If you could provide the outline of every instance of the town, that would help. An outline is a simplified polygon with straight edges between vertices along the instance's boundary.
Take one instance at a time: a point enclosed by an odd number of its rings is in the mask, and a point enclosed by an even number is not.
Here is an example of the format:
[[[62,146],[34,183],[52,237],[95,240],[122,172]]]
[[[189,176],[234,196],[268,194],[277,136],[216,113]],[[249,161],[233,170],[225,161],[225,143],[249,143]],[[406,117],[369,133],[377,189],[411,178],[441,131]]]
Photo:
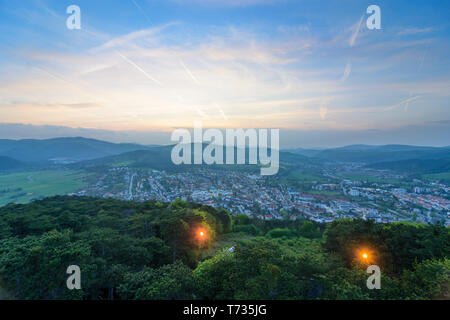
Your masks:
[[[288,180],[275,176],[268,176],[231,170],[219,170],[206,167],[195,167],[186,172],[170,173],[163,170],[139,169],[123,166],[108,169],[96,177],[94,182],[87,187],[70,195],[99,197],[138,201],[152,200],[169,202],[180,199],[227,210],[234,214],[245,214],[252,217],[268,220],[277,219],[294,220],[304,218],[322,223],[328,223],[338,218],[354,218],[371,219],[379,223],[387,223],[397,221],[417,222],[430,224],[441,223],[447,226],[450,224],[450,204],[449,195],[450,187],[444,184],[413,179],[407,186],[390,182],[384,171],[374,172],[383,178],[373,181],[367,178],[351,179],[340,177],[339,173],[356,168],[348,165],[344,168],[323,170],[323,181],[309,181],[303,186],[293,185]]]

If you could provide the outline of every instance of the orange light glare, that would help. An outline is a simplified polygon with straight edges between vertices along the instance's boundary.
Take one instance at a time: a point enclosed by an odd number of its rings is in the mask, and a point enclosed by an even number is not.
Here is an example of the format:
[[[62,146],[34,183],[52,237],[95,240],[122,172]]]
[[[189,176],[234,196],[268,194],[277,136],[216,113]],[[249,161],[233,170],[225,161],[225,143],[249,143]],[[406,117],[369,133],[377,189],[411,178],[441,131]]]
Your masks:
[[[196,236],[199,241],[205,241],[207,236],[207,232],[202,228],[203,229],[198,229],[196,233]]]

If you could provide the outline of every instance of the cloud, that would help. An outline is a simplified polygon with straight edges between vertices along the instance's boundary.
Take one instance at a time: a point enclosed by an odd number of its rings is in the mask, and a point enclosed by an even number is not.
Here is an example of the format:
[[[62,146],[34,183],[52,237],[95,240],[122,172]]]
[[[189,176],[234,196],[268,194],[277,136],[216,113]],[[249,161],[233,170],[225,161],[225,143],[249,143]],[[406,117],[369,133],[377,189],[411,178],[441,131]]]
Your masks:
[[[351,72],[351,64],[350,62],[346,62],[348,63],[346,64],[344,72],[341,78],[341,81],[345,81],[349,76]]]
[[[326,100],[322,101],[319,110],[320,119],[325,120],[326,117],[328,113],[328,107],[326,106],[331,100],[331,98],[327,98]]]
[[[13,107],[16,108],[23,108],[27,109],[31,108],[35,109],[46,108],[59,108],[64,107],[68,108],[81,109],[98,107],[100,106],[92,103],[81,103],[83,102],[75,103],[44,103],[29,101],[11,101],[13,102],[8,102],[3,104],[3,106]]]
[[[319,147],[338,147],[355,144],[370,144],[374,145],[395,144],[447,146],[450,139],[450,120],[417,123],[413,125],[401,126],[385,130],[374,129],[360,130],[280,130],[280,148],[304,147],[308,148]],[[40,126],[18,123],[0,123],[0,139],[46,139],[60,137],[81,137],[104,140],[119,143],[140,143],[146,145],[155,144],[172,145],[170,138],[171,132],[153,131],[116,131],[77,127],[53,126]]]
[[[323,121],[325,119],[328,112],[328,108],[324,106],[320,106],[320,116]]]
[[[397,35],[410,35],[427,33],[432,31],[434,29],[430,27],[426,27],[428,28],[406,28],[398,32],[397,31]]]
[[[208,6],[231,7],[243,7],[259,5],[263,5],[274,4],[282,1],[278,0],[223,0],[172,0],[170,1],[185,5],[201,5]]]
[[[158,34],[162,32],[166,29],[172,26],[178,25],[178,22],[172,22],[160,26],[134,31],[125,35],[119,36],[109,40],[105,43],[99,46],[92,49],[91,52],[96,52],[100,51],[124,46],[125,45],[130,44],[139,39],[146,38],[150,36]]]
[[[422,96],[417,95],[416,96],[412,96],[408,98],[403,99],[398,103],[394,105],[389,106],[384,108],[385,111],[390,110],[391,110],[400,106],[404,106],[404,109],[406,112],[409,105],[409,103],[416,100],[420,98]]]
[[[397,106],[407,106],[409,102],[398,103],[400,97],[406,97],[411,91],[418,95],[436,99],[437,105],[429,104],[427,108],[437,108],[449,99],[450,81],[446,77],[433,81],[412,75],[410,70],[395,69],[399,63],[417,62],[417,57],[409,53],[426,44],[432,46],[430,41],[386,41],[369,43],[365,46],[347,47],[349,29],[342,35],[341,45],[337,47],[320,37],[314,37],[312,33],[306,38],[299,31],[273,28],[281,36],[267,37],[248,28],[224,27],[211,28],[206,32],[185,38],[185,25],[170,23],[165,25],[135,31],[106,40],[97,38],[94,45],[75,51],[68,51],[55,48],[24,50],[20,48],[18,58],[26,61],[27,65],[9,64],[0,77],[0,107],[3,121],[90,127],[119,130],[169,130],[173,127],[188,127],[199,118],[205,118],[205,126],[232,127],[265,126],[287,128],[363,128],[375,127],[398,121],[403,123],[411,121]],[[18,108],[8,105],[8,101],[24,101],[24,97],[33,97]],[[353,45],[360,31],[361,21],[352,29]],[[425,115],[423,120],[435,120],[434,111]],[[333,98],[333,108],[328,108],[323,102]],[[426,99],[416,100],[417,106],[426,106]],[[357,67],[359,78],[349,76]],[[436,52],[430,49],[430,61]],[[30,112],[40,105],[38,113]],[[83,108],[83,104],[97,107]]]

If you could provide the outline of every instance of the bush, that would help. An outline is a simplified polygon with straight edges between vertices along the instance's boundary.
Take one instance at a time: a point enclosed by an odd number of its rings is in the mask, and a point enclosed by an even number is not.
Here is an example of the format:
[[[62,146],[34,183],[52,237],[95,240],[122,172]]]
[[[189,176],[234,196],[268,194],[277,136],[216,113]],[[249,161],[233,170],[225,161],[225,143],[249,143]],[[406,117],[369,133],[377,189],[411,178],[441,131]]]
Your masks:
[[[233,229],[234,232],[241,232],[253,235],[260,235],[261,233],[261,232],[256,226],[252,225],[235,225]]]
[[[295,234],[292,230],[291,230],[287,228],[276,228],[272,230],[270,230],[267,234],[267,236],[271,238],[280,238],[285,237],[289,238],[296,235]]]
[[[237,217],[237,224],[240,225],[246,225],[250,224],[250,218],[245,214],[239,214]]]

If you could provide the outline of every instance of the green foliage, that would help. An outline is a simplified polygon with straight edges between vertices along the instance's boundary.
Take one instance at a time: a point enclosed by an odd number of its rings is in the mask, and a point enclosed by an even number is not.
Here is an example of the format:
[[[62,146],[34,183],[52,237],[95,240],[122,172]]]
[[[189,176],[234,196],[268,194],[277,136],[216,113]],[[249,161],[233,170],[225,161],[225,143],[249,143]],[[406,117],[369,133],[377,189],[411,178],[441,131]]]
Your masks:
[[[327,226],[308,221],[266,221],[251,219],[245,215],[235,217],[236,225],[227,211],[176,200],[170,204],[152,201],[140,203],[81,197],[54,197],[24,205],[10,205],[0,208],[0,276],[2,292],[7,292],[9,298],[28,299],[449,299],[449,229],[439,225],[430,226],[407,223],[379,224],[369,221],[344,219],[335,221]],[[361,249],[369,251],[371,263],[379,265],[382,271],[381,290],[369,290],[366,285],[367,278],[366,267],[358,255]],[[66,287],[68,265],[80,265],[82,289],[69,291]],[[199,229],[206,233],[206,238],[199,238]],[[223,235],[231,230],[235,233]]]
[[[23,205],[10,205],[0,208],[0,276],[6,289],[19,299],[112,299],[117,297],[116,289],[130,273],[137,273],[150,268],[167,272],[177,272],[181,270],[179,265],[169,265],[171,269],[163,269],[179,258],[183,264],[194,267],[198,260],[199,242],[195,235],[197,228],[201,227],[207,231],[208,238],[200,244],[202,248],[207,248],[217,235],[231,228],[231,218],[227,212],[190,204],[180,201],[169,204],[150,201],[142,203],[126,202],[109,199],[66,197],[59,196]],[[82,273],[82,290],[69,291],[66,287],[66,268],[72,264],[80,266]],[[168,293],[164,297],[173,298],[181,298],[180,294]],[[156,293],[146,292],[144,296],[148,298],[156,297]],[[163,283],[159,283],[160,287],[169,290]],[[164,273],[154,273],[161,278]]]
[[[448,257],[450,254],[450,236],[449,229],[439,225],[430,226],[408,223],[376,224],[372,221],[343,219],[335,221],[328,226],[324,235],[324,248],[329,252],[336,252],[349,266],[358,259],[358,249],[365,248],[372,252],[372,262],[378,265],[386,272],[397,274],[401,274],[402,270],[411,268],[416,260],[419,262],[427,259]]]
[[[270,230],[267,234],[267,236],[270,238],[280,238],[284,237],[289,238],[295,235],[295,233],[291,230],[288,228],[277,228]]]
[[[449,292],[450,262],[449,258],[445,258],[441,260],[434,259],[422,261],[421,263],[414,263],[413,270],[404,270],[403,277],[404,281],[403,288],[406,294],[407,294],[413,299],[428,299],[430,298],[449,299]]]
[[[246,225],[250,224],[250,219],[248,215],[244,214],[239,214],[236,219],[237,220],[237,224],[240,225]]]
[[[236,225],[233,227],[233,231],[236,232],[241,232],[252,235],[259,235],[261,232],[256,226],[251,224],[252,225]]]
[[[201,298],[218,299],[306,299],[315,297],[314,284],[310,279],[312,275],[322,272],[327,268],[327,264],[315,247],[306,245],[298,246],[295,251],[288,252],[276,242],[265,240],[256,241],[237,246],[235,252],[223,252],[210,259],[203,262],[197,267],[194,273],[200,280]]]
[[[197,281],[191,269],[179,261],[173,264],[167,265],[157,269],[146,269],[136,273],[129,273],[125,275],[123,283],[118,286],[119,296],[124,299],[153,300],[181,300],[194,299],[197,288]]]
[[[303,237],[312,238],[317,238],[321,236],[320,228],[311,221],[305,221],[300,228],[300,233]]]

